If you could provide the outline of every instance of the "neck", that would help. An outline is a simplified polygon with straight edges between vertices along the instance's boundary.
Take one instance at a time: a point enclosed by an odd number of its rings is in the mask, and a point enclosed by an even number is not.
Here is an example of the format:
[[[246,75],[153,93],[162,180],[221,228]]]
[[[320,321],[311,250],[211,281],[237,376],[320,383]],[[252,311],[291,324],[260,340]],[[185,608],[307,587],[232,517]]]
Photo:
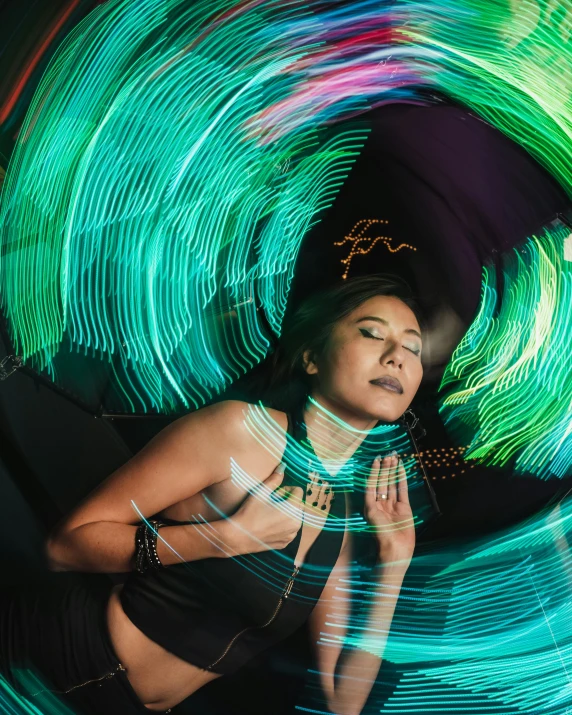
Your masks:
[[[355,414],[331,404],[321,396],[314,394],[307,400],[304,416],[307,433],[317,455],[322,459],[345,460],[349,459],[365,438],[370,430],[375,426],[376,420],[361,418]]]

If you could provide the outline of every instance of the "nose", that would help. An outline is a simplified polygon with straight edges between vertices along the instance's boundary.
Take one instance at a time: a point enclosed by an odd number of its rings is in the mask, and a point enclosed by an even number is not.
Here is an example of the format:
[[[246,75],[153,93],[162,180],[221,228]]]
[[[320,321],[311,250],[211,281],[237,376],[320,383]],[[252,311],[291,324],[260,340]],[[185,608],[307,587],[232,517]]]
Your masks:
[[[380,359],[381,364],[386,365],[390,365],[395,368],[402,369],[405,359],[405,350],[399,341],[387,339],[384,344],[384,350]]]

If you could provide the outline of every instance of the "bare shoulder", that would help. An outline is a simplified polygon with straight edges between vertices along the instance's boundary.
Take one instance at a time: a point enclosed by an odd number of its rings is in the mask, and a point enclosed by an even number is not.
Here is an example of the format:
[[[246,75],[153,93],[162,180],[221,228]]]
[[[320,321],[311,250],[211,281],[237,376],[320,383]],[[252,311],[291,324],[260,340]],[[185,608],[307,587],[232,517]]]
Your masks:
[[[248,422],[256,417],[255,415],[265,415],[273,421],[283,431],[287,431],[288,421],[286,413],[275,409],[269,408],[238,400],[226,400],[201,409],[177,420],[179,427],[183,432],[197,429],[206,430],[215,429],[219,435],[242,438],[246,435]]]
[[[231,464],[233,459],[255,479],[265,479],[280,460],[276,446],[280,439],[281,429],[274,430],[278,435],[269,449],[268,440],[261,440],[249,426],[248,417],[254,406],[238,401],[226,401],[202,409],[176,420],[164,429],[128,462],[113,473],[67,516],[60,529],[71,530],[81,525],[97,521],[136,523],[138,518],[132,506],[136,504],[140,513],[146,516],[158,513],[195,495],[202,491],[231,477]],[[264,416],[279,428],[287,422],[285,414],[275,411],[263,412]]]
[[[231,458],[240,462],[243,468],[263,476],[267,470],[272,470],[280,460],[285,448],[288,419],[285,412],[237,400],[227,400],[204,408],[181,418],[171,426],[178,431],[178,438],[184,445],[200,451],[200,457],[219,463],[219,475],[226,474],[227,469],[221,469],[221,462],[229,466]]]

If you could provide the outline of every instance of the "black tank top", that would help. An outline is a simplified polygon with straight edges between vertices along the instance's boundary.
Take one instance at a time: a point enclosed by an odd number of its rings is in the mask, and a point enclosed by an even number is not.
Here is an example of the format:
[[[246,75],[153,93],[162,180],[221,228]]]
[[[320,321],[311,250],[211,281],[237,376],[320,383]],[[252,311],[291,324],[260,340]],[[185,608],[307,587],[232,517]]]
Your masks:
[[[125,614],[147,636],[178,657],[203,669],[220,674],[232,673],[258,653],[290,635],[306,621],[319,598],[340,553],[345,528],[346,506],[342,488],[332,503],[323,528],[310,548],[300,568],[295,568],[294,561],[299,547],[302,529],[284,549],[267,551],[230,558],[210,558],[168,566],[157,571],[130,574],[121,593],[121,601]],[[301,413],[288,416],[289,433],[312,454]],[[305,486],[287,467],[282,485]],[[326,475],[323,466],[315,455],[311,467],[331,483],[332,478]],[[193,522],[181,522],[157,517],[167,525]],[[283,460],[288,464],[286,451]],[[366,458],[371,462],[371,453]]]

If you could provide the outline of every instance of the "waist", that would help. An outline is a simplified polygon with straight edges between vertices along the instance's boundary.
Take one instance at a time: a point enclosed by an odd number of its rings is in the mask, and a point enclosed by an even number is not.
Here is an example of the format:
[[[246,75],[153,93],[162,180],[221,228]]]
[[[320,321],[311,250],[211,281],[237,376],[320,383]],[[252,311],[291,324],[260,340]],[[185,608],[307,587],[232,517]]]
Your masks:
[[[107,623],[110,639],[117,658],[125,666],[130,684],[139,698],[149,710],[163,711],[176,705],[205,684],[219,677],[216,673],[208,672],[170,652],[150,638],[129,619],[122,606],[120,595],[122,586],[116,586],[110,595],[107,607]]]
[[[288,636],[306,620],[317,599],[316,586],[293,591],[299,569],[290,565],[288,572],[268,582],[243,569],[242,579],[228,580],[223,592],[208,580],[183,578],[184,567],[172,567],[143,576],[132,574],[121,595],[121,606],[126,617],[145,635],[171,653],[203,670],[221,674],[232,673],[264,649]]]
[[[299,545],[294,542],[283,550],[269,550],[226,559],[205,559],[177,564],[143,574],[132,572],[121,593],[121,606],[125,616],[143,633],[167,652],[203,670],[223,674],[232,673],[263,650],[288,636],[304,623],[319,598],[340,551],[343,533],[323,533],[305,554],[306,558],[301,568],[293,568]]]

